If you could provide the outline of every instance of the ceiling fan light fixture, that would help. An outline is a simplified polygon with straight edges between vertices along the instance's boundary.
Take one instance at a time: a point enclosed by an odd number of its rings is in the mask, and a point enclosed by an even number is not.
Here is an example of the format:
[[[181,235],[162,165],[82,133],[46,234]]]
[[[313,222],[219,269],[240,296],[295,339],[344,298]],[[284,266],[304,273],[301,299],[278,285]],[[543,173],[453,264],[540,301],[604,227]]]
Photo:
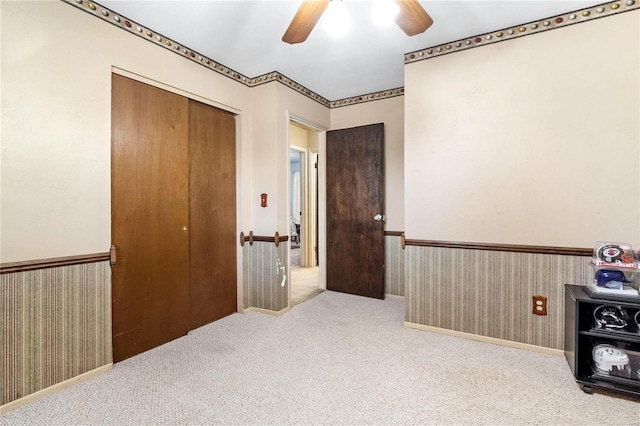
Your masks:
[[[377,26],[383,27],[387,27],[394,23],[396,17],[400,11],[400,8],[397,3],[393,0],[374,0],[372,3],[372,19],[373,23]]]
[[[330,35],[337,38],[342,36],[348,31],[350,24],[349,16],[343,3],[341,0],[332,0],[330,3],[323,18],[323,26],[328,33]]]

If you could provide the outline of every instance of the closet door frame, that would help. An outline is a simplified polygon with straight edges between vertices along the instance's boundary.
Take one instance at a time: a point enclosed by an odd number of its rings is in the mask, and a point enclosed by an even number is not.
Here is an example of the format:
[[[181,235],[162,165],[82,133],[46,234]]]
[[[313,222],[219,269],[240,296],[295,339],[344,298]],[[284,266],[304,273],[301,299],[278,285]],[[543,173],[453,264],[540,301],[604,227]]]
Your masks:
[[[236,152],[236,235],[239,236],[242,231],[243,194],[242,187],[243,183],[242,178],[243,173],[242,162],[242,132],[243,120],[242,111],[230,106],[170,85],[112,65],[111,72],[135,80],[188,98],[214,107],[231,113],[235,115],[236,131],[236,144],[235,148]],[[237,312],[243,312],[244,308],[243,301],[243,289],[242,284],[243,280],[242,261],[242,247],[237,243],[236,248],[237,270]]]
[[[213,107],[233,114],[235,119],[235,188],[236,200],[235,223],[235,235],[239,235],[241,231],[242,217],[242,162],[241,158],[242,146],[242,119],[241,110],[236,109],[204,97],[135,73],[114,66],[111,69],[112,74],[119,75],[184,97]],[[243,293],[242,247],[238,244],[234,244],[236,263],[236,312],[242,312],[244,308],[243,303]]]

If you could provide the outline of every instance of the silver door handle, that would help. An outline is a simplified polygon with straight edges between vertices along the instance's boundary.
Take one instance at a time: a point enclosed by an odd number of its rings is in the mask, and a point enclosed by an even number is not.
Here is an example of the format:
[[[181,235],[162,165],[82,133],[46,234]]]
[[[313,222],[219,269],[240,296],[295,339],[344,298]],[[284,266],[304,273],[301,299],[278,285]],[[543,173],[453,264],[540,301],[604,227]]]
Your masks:
[[[374,220],[377,221],[383,221],[385,220],[385,216],[380,214],[376,214],[374,217]]]

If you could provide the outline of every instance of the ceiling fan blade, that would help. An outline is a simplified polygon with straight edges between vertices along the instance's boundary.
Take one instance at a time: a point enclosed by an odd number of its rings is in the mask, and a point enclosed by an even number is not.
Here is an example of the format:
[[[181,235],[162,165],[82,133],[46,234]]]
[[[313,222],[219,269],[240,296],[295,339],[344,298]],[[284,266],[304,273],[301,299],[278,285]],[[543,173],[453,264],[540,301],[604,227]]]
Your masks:
[[[396,3],[400,6],[400,11],[395,20],[399,27],[409,36],[417,35],[424,32],[433,24],[433,20],[427,13],[417,0],[396,0]]]
[[[285,42],[292,44],[300,43],[305,41],[329,4],[329,0],[304,0],[286,31],[282,39]]]

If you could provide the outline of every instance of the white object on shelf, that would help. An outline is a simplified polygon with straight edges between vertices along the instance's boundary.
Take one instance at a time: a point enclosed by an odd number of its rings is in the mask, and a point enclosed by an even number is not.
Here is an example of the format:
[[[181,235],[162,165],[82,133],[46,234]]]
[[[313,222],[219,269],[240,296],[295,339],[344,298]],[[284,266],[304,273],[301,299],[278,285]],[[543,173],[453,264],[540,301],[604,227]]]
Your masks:
[[[632,287],[625,286],[621,289],[615,289],[593,285],[589,287],[592,293],[597,294],[602,294],[613,295],[637,297],[640,295],[639,291]]]
[[[629,358],[627,354],[614,346],[607,344],[601,344],[594,347],[592,351],[592,356],[598,370],[604,373],[608,373],[613,370],[614,367],[620,371],[625,369],[629,363]]]

